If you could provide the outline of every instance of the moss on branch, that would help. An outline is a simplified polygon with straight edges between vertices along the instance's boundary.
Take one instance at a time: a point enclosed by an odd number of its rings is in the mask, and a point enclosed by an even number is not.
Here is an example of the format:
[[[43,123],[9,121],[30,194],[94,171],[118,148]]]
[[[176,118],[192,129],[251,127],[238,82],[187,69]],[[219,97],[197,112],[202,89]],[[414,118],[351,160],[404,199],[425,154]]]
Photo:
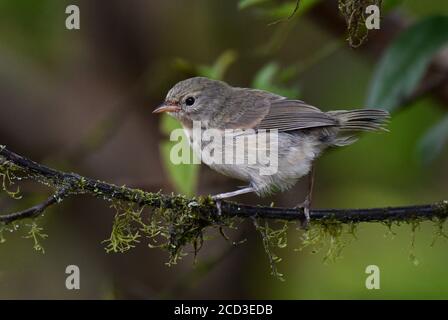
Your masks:
[[[157,247],[165,250],[169,253],[168,265],[175,264],[185,255],[185,248],[191,246],[195,256],[202,246],[206,230],[211,228],[216,229],[225,237],[223,228],[234,228],[243,218],[251,218],[256,228],[260,232],[270,263],[272,274],[278,278],[282,277],[276,266],[280,259],[273,251],[286,247],[286,239],[288,228],[293,221],[301,221],[304,217],[303,211],[298,209],[252,206],[225,201],[221,202],[221,214],[219,214],[214,201],[208,196],[190,198],[180,195],[149,192],[124,186],[119,186],[71,173],[59,171],[37,163],[0,146],[0,180],[4,193],[16,200],[21,199],[19,189],[14,185],[21,180],[32,180],[45,185],[53,190],[53,195],[43,202],[25,210],[9,214],[0,215],[0,243],[5,241],[4,232],[17,230],[22,220],[32,218],[31,224],[25,225],[30,228],[27,234],[34,242],[34,248],[41,252],[45,252],[40,242],[47,237],[35,221],[48,207],[58,204],[68,197],[75,197],[81,194],[89,194],[108,203],[116,212],[110,237],[105,242],[107,252],[125,252],[144,240],[152,248]],[[448,216],[448,201],[441,201],[433,204],[399,207],[363,209],[324,209],[311,211],[312,221],[308,230],[302,230],[302,247],[311,246],[317,249],[326,246],[325,260],[332,260],[339,256],[342,249],[349,241],[343,240],[343,236],[347,234],[353,237],[357,224],[361,222],[381,222],[390,227],[394,223],[410,223],[415,227],[422,221],[435,221],[437,237],[447,237],[442,225]],[[274,229],[271,222],[280,222],[280,227]]]

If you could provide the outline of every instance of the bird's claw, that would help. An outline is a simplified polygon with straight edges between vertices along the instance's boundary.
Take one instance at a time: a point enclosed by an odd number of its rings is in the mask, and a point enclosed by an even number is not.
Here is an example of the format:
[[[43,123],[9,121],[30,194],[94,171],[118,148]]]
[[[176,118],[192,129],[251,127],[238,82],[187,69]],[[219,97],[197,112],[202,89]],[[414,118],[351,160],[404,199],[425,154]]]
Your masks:
[[[308,228],[310,221],[310,202],[308,198],[308,196],[302,203],[294,207],[294,209],[302,209],[305,219],[301,220],[301,225],[303,229],[308,229]]]
[[[200,206],[199,205],[199,203],[198,202],[193,200],[194,201],[189,202],[188,205],[189,208],[194,207]]]
[[[222,199],[220,195],[216,195],[211,197],[215,202],[216,208],[217,208],[217,212],[218,216],[221,216],[222,214],[221,203]]]
[[[222,214],[221,204],[221,200],[220,199],[216,199],[215,202],[217,210],[218,217],[219,216],[223,215]]]

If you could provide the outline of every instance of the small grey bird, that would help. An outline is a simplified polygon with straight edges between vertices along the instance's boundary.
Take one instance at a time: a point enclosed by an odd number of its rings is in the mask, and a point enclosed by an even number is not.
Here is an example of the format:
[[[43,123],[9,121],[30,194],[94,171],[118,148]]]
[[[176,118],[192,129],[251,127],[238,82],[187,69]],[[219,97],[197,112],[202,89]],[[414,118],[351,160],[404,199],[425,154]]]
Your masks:
[[[376,109],[341,110],[325,112],[300,100],[294,100],[261,90],[233,87],[224,82],[201,77],[195,77],[177,83],[168,93],[163,104],[156,109],[154,113],[166,112],[180,121],[195,151],[200,154],[204,146],[199,146],[192,141],[193,122],[200,122],[202,129],[214,129],[224,135],[230,129],[253,129],[252,134],[258,135],[263,129],[277,132],[276,150],[278,155],[278,171],[269,175],[260,175],[260,168],[267,164],[257,163],[213,163],[208,165],[213,169],[230,177],[245,181],[250,185],[236,191],[219,194],[213,197],[219,205],[219,200],[250,192],[254,192],[260,196],[270,195],[274,192],[287,190],[295,184],[299,178],[313,172],[312,162],[328,147],[349,145],[357,140],[354,134],[360,131],[370,131],[383,130],[389,116],[387,111]],[[309,222],[309,209],[311,202],[313,177],[311,173],[308,195],[300,206],[304,208],[305,216]],[[256,152],[257,147],[252,146],[248,152]],[[224,141],[222,153],[229,146]]]

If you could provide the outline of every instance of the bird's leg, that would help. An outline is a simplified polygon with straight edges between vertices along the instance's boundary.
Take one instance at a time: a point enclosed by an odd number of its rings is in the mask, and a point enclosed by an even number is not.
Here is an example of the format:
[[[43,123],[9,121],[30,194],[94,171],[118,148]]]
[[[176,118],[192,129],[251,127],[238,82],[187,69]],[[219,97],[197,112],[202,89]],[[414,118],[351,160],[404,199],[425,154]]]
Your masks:
[[[239,195],[248,193],[253,192],[256,190],[254,188],[249,186],[235,191],[224,193],[219,194],[212,196],[212,199],[215,200],[218,212],[218,215],[221,215],[221,200],[224,199],[225,199]]]
[[[310,209],[312,202],[313,191],[314,185],[314,166],[312,166],[309,175],[308,193],[303,202],[295,207],[296,208],[302,208],[305,216],[305,220],[302,223],[302,227],[307,228],[310,220]]]
[[[245,187],[241,189],[235,191],[224,193],[219,194],[212,196],[212,199],[216,200],[220,200],[232,197],[239,195],[248,193],[256,191],[253,189],[255,188],[248,186],[250,187]]]

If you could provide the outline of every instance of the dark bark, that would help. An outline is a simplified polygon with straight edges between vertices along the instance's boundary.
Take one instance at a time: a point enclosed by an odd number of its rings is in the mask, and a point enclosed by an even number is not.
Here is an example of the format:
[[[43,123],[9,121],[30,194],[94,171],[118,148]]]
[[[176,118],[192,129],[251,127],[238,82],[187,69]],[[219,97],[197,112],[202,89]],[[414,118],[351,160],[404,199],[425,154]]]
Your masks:
[[[17,154],[3,147],[0,151],[0,164],[6,169],[9,165],[12,170],[16,170],[39,182],[48,184],[56,189],[56,193],[44,202],[21,212],[0,216],[0,222],[9,223],[18,220],[37,216],[50,206],[59,203],[65,196],[88,193],[104,200],[117,200],[154,208],[171,206],[175,203],[181,203],[198,205],[197,210],[218,213],[212,202],[204,204],[197,204],[196,200],[187,201],[181,196],[147,192],[137,189],[117,186],[112,184],[81,176],[75,173],[68,173],[56,170],[40,164]],[[327,209],[311,210],[311,219],[315,221],[330,220],[344,223],[357,222],[402,221],[413,219],[431,220],[437,218],[445,218],[448,213],[448,201],[440,201],[430,204],[395,207],[360,209]],[[255,217],[270,219],[293,220],[304,220],[303,209],[266,207],[245,205],[226,201],[222,201],[221,207],[223,215],[242,218]]]

